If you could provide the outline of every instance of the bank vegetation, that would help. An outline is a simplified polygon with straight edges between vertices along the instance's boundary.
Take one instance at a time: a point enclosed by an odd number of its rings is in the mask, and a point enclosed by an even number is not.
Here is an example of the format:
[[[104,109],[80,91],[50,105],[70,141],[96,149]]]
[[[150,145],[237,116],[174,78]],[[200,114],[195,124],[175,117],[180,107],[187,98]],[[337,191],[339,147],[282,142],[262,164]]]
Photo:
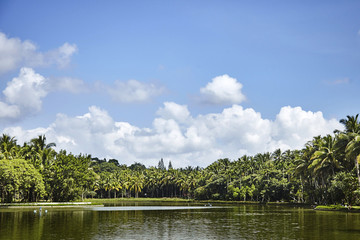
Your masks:
[[[353,205],[360,204],[360,172],[359,168],[360,156],[360,125],[358,116],[348,116],[340,121],[345,126],[343,131],[335,130],[333,135],[316,136],[301,149],[282,151],[278,149],[273,152],[259,153],[253,156],[244,155],[235,160],[226,159],[219,159],[205,168],[195,167],[173,168],[171,162],[166,167],[162,158],[157,166],[147,167],[140,163],[135,163],[129,166],[120,163],[115,159],[103,160],[86,155],[74,155],[63,150],[58,152],[54,151],[55,143],[46,143],[46,136],[39,136],[21,146],[17,144],[17,138],[3,134],[0,138],[0,198],[2,203],[48,201],[63,202],[93,198],[127,198],[131,197],[154,198],[175,198],[207,200],[274,202],[286,202],[316,204],[334,204]]]

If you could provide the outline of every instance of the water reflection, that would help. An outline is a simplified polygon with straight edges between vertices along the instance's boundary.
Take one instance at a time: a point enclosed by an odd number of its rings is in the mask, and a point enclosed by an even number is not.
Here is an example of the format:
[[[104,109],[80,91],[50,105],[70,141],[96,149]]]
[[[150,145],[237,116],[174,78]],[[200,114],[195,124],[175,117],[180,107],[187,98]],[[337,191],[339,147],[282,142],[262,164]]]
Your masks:
[[[95,207],[90,210],[97,211],[149,211],[174,210],[180,210],[199,209],[205,209],[210,207],[210,206],[129,206],[119,207],[113,206],[115,207]],[[212,205],[211,208],[226,208],[224,207],[212,207]]]
[[[155,206],[150,202],[141,207],[129,206],[118,206],[99,208],[49,208],[47,214],[34,214],[33,209],[26,210],[12,209],[0,209],[0,239],[359,239],[360,233],[360,214],[336,212],[319,212],[302,208],[256,205],[222,206],[209,207],[184,205],[172,206]]]

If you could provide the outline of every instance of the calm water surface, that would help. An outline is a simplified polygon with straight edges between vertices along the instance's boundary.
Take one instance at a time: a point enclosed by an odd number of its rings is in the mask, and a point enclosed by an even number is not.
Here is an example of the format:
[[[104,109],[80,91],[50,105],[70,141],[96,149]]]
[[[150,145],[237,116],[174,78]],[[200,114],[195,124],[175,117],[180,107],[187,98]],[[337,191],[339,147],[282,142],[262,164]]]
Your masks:
[[[251,205],[219,206],[206,207],[199,205],[179,205],[175,206],[161,205],[155,205],[143,203],[139,206],[130,203],[125,205],[117,205],[101,207],[81,208],[47,208],[47,214],[43,210],[41,215],[32,211],[35,209],[0,209],[0,239],[199,239],[327,239],[360,239],[360,213],[329,212],[322,212],[304,208],[294,207]]]

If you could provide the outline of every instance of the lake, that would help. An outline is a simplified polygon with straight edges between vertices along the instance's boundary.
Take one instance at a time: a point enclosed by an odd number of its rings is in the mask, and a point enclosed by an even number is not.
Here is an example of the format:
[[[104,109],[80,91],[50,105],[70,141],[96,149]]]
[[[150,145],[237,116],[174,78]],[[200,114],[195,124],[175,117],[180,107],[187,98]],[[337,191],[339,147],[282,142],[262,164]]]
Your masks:
[[[68,208],[57,208],[43,207],[40,215],[39,208],[15,209],[0,209],[0,239],[144,239],[276,239],[360,239],[360,213],[333,212],[315,211],[311,209],[299,207],[264,205],[219,205],[207,206],[183,203],[123,203],[121,204],[106,205],[102,207]],[[34,214],[34,209],[38,210]]]

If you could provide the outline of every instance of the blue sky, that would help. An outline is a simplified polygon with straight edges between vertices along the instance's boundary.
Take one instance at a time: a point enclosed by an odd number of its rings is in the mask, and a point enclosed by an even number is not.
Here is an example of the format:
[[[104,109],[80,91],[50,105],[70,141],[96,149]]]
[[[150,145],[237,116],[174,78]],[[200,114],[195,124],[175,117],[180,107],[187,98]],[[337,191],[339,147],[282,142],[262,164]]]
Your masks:
[[[315,135],[331,133],[335,128],[340,128],[339,119],[359,113],[360,99],[360,70],[360,3],[355,1],[215,1],[12,1],[2,0],[0,6],[0,131],[16,136],[20,144],[40,134],[46,134],[48,140],[57,143],[58,149],[64,148],[74,153],[88,153],[100,157],[115,158],[124,163],[142,162],[147,165],[155,165],[161,157],[172,162],[174,166],[199,165],[203,167],[221,157],[235,159],[243,154],[301,147]]]

